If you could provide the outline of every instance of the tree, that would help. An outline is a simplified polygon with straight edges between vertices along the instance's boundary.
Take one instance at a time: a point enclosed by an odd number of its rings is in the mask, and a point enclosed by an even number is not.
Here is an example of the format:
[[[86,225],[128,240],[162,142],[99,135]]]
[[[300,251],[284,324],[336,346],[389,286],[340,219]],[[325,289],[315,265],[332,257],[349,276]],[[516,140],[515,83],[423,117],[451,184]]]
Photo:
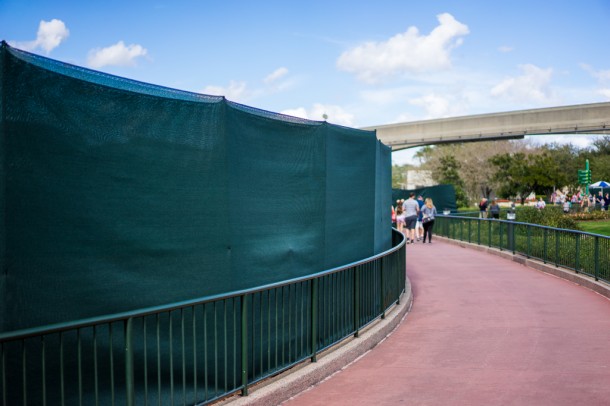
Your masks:
[[[432,179],[441,184],[452,184],[454,187],[456,195],[456,202],[459,207],[468,206],[469,202],[465,192],[464,191],[464,183],[459,174],[460,164],[453,156],[440,157],[439,163],[440,163],[432,173]]]
[[[524,183],[529,186],[530,190],[535,193],[550,196],[554,190],[558,185],[564,185],[568,182],[564,173],[561,169],[558,164],[548,152],[537,155],[532,155],[528,157],[528,164],[524,179]]]
[[[470,202],[479,200],[481,196],[488,197],[493,193],[494,185],[491,181],[494,169],[489,163],[489,158],[500,153],[509,153],[520,152],[529,153],[534,150],[528,142],[506,141],[488,141],[484,142],[451,144],[439,145],[420,150],[418,157],[424,160],[423,167],[434,172],[439,170],[442,165],[441,161],[444,157],[451,156],[459,163],[458,172],[463,182],[463,190]]]
[[[526,161],[526,156],[522,153],[511,154],[507,153],[496,155],[489,159],[489,163],[495,167],[496,169],[491,178],[491,181],[496,184],[497,192],[500,196],[509,197],[521,197],[521,203],[523,204],[525,197],[522,182]]]
[[[593,141],[591,149],[586,154],[590,160],[590,165],[594,182],[601,180],[610,181],[610,136],[604,136]]]
[[[520,197],[522,205],[525,198],[532,193],[550,195],[557,185],[564,185],[567,181],[564,175],[559,169],[558,163],[554,160],[551,154],[545,153],[534,155],[525,155],[524,153],[508,154],[500,154],[493,157],[488,161],[497,169],[491,178],[497,186],[498,193],[502,196],[507,197]]]
[[[392,188],[397,189],[403,189],[406,181],[406,175],[410,165],[392,165]]]
[[[563,182],[557,184],[557,188],[568,187],[569,193],[573,193],[579,188],[577,175],[579,167],[579,155],[580,151],[573,144],[562,145],[555,143],[542,146],[543,151],[551,156],[554,162],[557,164],[558,170],[561,174],[560,179]]]
[[[594,152],[595,155],[604,156],[610,156],[610,136],[607,135],[602,137],[598,138],[592,142],[592,145]]]

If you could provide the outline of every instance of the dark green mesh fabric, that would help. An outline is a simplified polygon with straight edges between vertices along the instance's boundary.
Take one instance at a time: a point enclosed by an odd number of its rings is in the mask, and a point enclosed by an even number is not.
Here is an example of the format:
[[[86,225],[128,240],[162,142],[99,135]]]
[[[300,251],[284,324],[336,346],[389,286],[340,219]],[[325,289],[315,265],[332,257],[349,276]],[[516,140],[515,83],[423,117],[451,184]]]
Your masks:
[[[390,218],[390,150],[377,141],[374,133],[280,115],[229,102],[223,98],[184,92],[132,81],[68,65],[11,48],[3,42],[0,52],[1,113],[0,142],[0,265],[0,332],[146,307],[242,289],[314,273],[371,256],[391,247]]]
[[[432,199],[438,213],[442,213],[446,209],[455,212],[457,209],[455,194],[455,190],[453,185],[439,185],[435,186],[410,190],[396,189],[392,189],[392,199],[394,206],[397,199],[408,199],[410,192],[414,192],[416,196],[421,195],[424,199],[428,197]]]

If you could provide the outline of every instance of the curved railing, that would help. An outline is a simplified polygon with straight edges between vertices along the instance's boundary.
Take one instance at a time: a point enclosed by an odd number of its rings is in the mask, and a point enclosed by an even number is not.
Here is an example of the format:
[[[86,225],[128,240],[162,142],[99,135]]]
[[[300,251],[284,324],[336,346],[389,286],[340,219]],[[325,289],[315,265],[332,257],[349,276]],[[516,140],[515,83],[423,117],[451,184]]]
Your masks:
[[[249,385],[281,372],[309,358],[315,362],[318,353],[351,335],[358,336],[359,330],[379,317],[384,317],[387,309],[399,301],[406,285],[404,236],[393,229],[393,246],[390,250],[365,260],[304,277],[247,290],[101,317],[0,334],[1,405],[53,405],[57,404],[102,405],[126,404],[130,405],[205,404],[238,391],[247,396]]]
[[[564,268],[588,275],[598,280],[610,283],[610,237],[573,230],[560,229],[544,226],[519,222],[490,219],[483,219],[455,216],[438,216],[434,231],[439,235],[450,238],[509,251],[516,253]]]

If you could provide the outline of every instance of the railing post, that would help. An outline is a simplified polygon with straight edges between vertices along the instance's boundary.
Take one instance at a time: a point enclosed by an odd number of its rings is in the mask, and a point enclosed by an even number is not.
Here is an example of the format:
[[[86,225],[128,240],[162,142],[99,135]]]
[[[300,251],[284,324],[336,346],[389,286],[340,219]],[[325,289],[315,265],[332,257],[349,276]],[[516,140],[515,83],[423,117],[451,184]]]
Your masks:
[[[385,319],[385,315],[384,296],[384,265],[383,267],[384,258],[379,258],[380,264],[380,297],[379,301],[380,305],[381,319]]]
[[[396,252],[396,253],[392,254],[392,272],[394,272],[396,276],[396,305],[400,305],[401,288],[400,269],[402,269],[400,265],[400,260],[401,256]]]
[[[311,300],[312,304],[311,311],[312,316],[311,335],[311,341],[312,351],[311,362],[317,362],[317,334],[318,312],[318,278],[312,279],[311,296]]]
[[[481,245],[481,222],[480,218],[477,222],[477,244],[480,245]]]
[[[575,272],[578,273],[579,273],[580,269],[580,240],[581,234],[576,234],[576,249],[575,268]]]
[[[125,340],[125,371],[126,377],[125,381],[126,387],[126,402],[127,406],[133,406],[135,403],[134,372],[133,326],[133,318],[131,317],[125,321],[125,334],[124,332]]]
[[[599,281],[599,237],[595,235],[595,242],[594,261],[595,281]]]
[[[531,227],[529,224],[525,227],[527,227],[527,250],[526,257],[529,259],[531,256]]]
[[[455,236],[455,229],[456,229],[455,225],[455,221],[451,223],[451,235],[454,240],[456,239]]]
[[[359,285],[359,272],[360,266],[356,266],[354,269],[354,309],[354,337],[359,337],[359,307],[360,297],[359,290],[360,292]]]
[[[463,234],[463,230],[464,220],[462,219],[460,219],[460,241],[464,241]]]
[[[548,240],[547,233],[547,228],[543,228],[543,263],[545,263],[546,265],[547,259],[547,238]]]
[[[248,314],[247,305],[247,295],[243,295],[241,298],[241,335],[242,369],[241,373],[242,383],[242,396],[248,396],[248,325],[247,312]]]
[[[488,227],[488,247],[491,247],[492,245],[492,222],[489,222]]]
[[[503,249],[503,238],[502,223],[499,223],[499,231],[498,229],[499,235],[499,250],[502,251]]]
[[[559,261],[560,243],[560,238],[559,230],[555,230],[555,266],[558,267],[559,267]]]
[[[513,255],[515,255],[515,251],[517,250],[516,246],[517,244],[516,240],[517,240],[515,229],[515,225],[511,220],[511,223],[509,225],[511,231],[510,236],[512,237],[510,241],[510,244],[513,250]]]

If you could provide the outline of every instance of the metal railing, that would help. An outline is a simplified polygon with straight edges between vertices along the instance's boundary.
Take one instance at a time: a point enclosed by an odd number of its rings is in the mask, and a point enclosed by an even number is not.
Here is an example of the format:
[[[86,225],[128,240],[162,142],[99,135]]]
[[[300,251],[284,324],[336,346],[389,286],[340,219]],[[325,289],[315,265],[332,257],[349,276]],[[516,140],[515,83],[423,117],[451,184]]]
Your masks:
[[[473,218],[454,216],[437,216],[438,225],[433,230],[439,235],[450,238],[509,251],[516,253],[580,273],[585,274],[599,280],[610,283],[610,237],[580,231],[561,229],[538,225],[512,221]]]
[[[384,317],[387,309],[399,301],[406,284],[404,236],[393,229],[393,248],[374,257],[309,276],[242,291],[140,310],[0,334],[0,366],[1,404],[5,406],[22,405],[198,405],[205,404],[239,391],[246,396],[250,385],[283,371],[309,358],[314,362],[318,353],[351,335],[358,336],[359,331],[377,318]]]

